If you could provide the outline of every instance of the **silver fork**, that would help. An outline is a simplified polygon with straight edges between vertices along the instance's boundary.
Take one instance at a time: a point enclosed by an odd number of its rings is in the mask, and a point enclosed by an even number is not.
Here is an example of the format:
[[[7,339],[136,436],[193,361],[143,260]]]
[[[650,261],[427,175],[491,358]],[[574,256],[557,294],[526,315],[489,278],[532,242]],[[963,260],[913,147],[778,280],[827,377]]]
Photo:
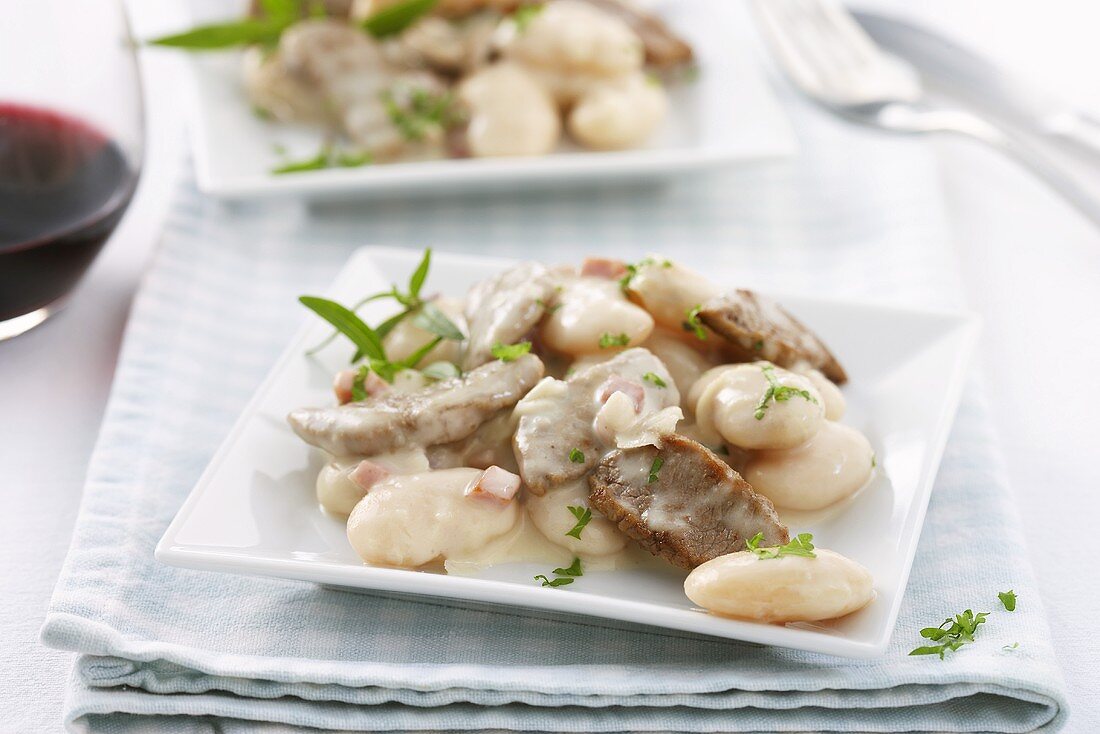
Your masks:
[[[898,133],[954,133],[976,139],[1006,153],[1033,172],[1100,226],[1100,201],[1092,197],[1073,176],[1040,149],[1016,135],[967,110],[933,104],[924,93],[917,73],[910,66],[885,54],[837,0],[751,0],[758,22],[780,65],[799,89],[824,107],[857,122]]]

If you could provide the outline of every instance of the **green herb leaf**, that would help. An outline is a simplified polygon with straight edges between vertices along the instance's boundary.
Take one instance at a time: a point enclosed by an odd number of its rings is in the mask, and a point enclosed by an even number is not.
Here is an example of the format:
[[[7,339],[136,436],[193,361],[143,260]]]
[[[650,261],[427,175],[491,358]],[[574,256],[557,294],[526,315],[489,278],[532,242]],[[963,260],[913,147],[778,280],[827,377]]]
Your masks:
[[[1010,645],[1004,645],[1001,651],[1008,652],[1014,651],[1019,648],[1019,642],[1015,642]]]
[[[410,277],[409,284],[409,294],[415,298],[419,297],[422,288],[426,280],[430,267],[432,251],[431,248],[426,248],[419,264]]]
[[[626,346],[630,343],[630,337],[626,333],[622,333],[615,335],[608,333],[601,334],[598,344],[601,349]]]
[[[790,556],[817,558],[812,541],[813,535],[809,533],[802,533],[785,545],[769,547],[759,547],[763,539],[763,533],[758,533],[746,542],[747,549],[757,555],[759,559],[764,560]]]
[[[331,324],[340,332],[349,338],[359,351],[372,359],[385,361],[385,354],[379,335],[366,324],[352,311],[338,303],[327,299],[311,296],[300,296],[299,301]]]
[[[544,10],[544,4],[539,3],[537,4],[526,4],[522,5],[513,13],[512,18],[515,24],[517,31],[521,33],[525,32],[532,21],[536,17]]]
[[[413,319],[414,325],[428,332],[449,340],[458,341],[464,340],[465,336],[459,328],[436,306],[430,302],[426,302]]]
[[[701,305],[697,305],[687,311],[686,318],[682,325],[685,331],[693,331],[696,337],[701,340],[707,340],[707,333],[702,323],[699,318],[699,313],[701,310]]]
[[[666,388],[667,384],[660,376],[652,372],[648,372],[643,375],[643,380],[651,383],[660,388]]]
[[[284,29],[291,23],[290,19],[246,19],[230,22],[200,26],[182,33],[164,36],[147,42],[152,45],[199,51],[204,50],[215,50],[257,44],[271,45],[276,43]]]
[[[585,457],[584,453],[577,448],[573,448],[569,454],[569,458],[571,462],[581,464],[585,463]]]
[[[541,574],[533,577],[537,581],[541,581],[543,587],[559,587],[573,583],[574,578],[570,577],[559,577],[552,580]]]
[[[492,356],[505,362],[511,362],[528,353],[531,349],[531,342],[524,341],[516,344],[508,345],[504,345],[500,343],[495,344],[491,350]]]
[[[453,125],[460,119],[456,110],[453,96],[448,92],[434,92],[426,89],[418,88],[410,91],[407,100],[398,101],[391,89],[382,93],[381,99],[391,122],[407,141],[422,141],[432,128],[447,128]]]
[[[462,373],[458,366],[453,363],[445,361],[440,361],[432,364],[420,371],[427,378],[433,381],[439,381],[452,378],[460,377]]]
[[[568,511],[576,518],[576,523],[572,529],[564,534],[573,537],[581,540],[581,533],[590,521],[592,517],[592,513],[590,509],[586,507],[572,506],[567,506]],[[583,462],[583,456],[579,463]],[[570,458],[572,459],[572,453]]]
[[[434,348],[443,341],[443,337],[438,336],[429,342],[423,345],[405,359],[393,364],[398,370],[415,368],[418,363]]]
[[[421,17],[433,9],[439,0],[406,0],[385,7],[368,17],[363,23],[363,27],[372,35],[377,38],[400,33]]]
[[[940,644],[928,646],[919,646],[908,654],[912,656],[927,655],[936,655],[943,661],[947,652],[956,652],[962,645],[974,642],[977,627],[986,622],[987,612],[975,614],[967,608],[963,613],[947,618],[939,627],[931,627],[920,630],[920,636]]]
[[[352,400],[355,402],[360,402],[365,400],[369,397],[365,387],[365,383],[370,371],[366,365],[362,365],[359,369],[352,383]]]
[[[999,592],[998,597],[1006,610],[1011,612],[1015,610],[1017,601],[1016,593],[1012,590],[1004,592]]]
[[[552,572],[556,575],[574,577],[578,577],[583,575],[582,563],[580,557],[575,557],[574,560],[570,566],[566,568],[557,568]]]
[[[656,455],[651,465],[648,476],[648,484],[655,483],[658,479],[658,473],[663,465],[663,459]]]
[[[301,4],[300,0],[261,0],[260,5],[264,14],[268,18],[282,20],[293,20],[298,18],[301,12]]]
[[[771,401],[784,402],[795,396],[801,397],[815,404],[819,401],[806,390],[780,384],[774,374],[775,365],[768,363],[760,367],[768,383],[768,387],[755,409],[754,418],[758,420],[762,420]]]
[[[315,156],[307,159],[296,161],[289,161],[270,170],[273,175],[282,175],[286,174],[325,169],[329,167],[329,160],[331,153],[329,146],[324,146],[320,152]]]

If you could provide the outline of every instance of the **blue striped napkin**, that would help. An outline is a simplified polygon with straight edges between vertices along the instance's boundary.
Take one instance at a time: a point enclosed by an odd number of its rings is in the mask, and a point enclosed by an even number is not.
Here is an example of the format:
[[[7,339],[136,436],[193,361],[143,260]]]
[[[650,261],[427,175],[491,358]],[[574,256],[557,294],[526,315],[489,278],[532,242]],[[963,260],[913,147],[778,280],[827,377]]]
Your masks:
[[[642,629],[627,631],[586,620],[566,622],[330,590],[309,584],[228,576],[166,567],[153,561],[153,547],[248,398],[304,316],[294,298],[325,287],[353,249],[367,243],[569,261],[592,251],[634,259],[648,251],[664,252],[734,283],[913,304],[959,304],[959,290],[932,159],[918,143],[853,130],[791,102],[804,153],[799,159],[651,185],[332,205],[226,205],[202,199],[187,182],[179,188],[162,246],[136,300],[102,433],[94,454],[73,544],[42,632],[46,644],[79,652],[64,715],[73,732],[263,732],[317,729],[388,731],[740,732],[745,731],[1054,731],[1066,717],[1065,696],[1014,508],[980,401],[969,391],[945,456],[892,647],[883,659],[856,661]],[[963,608],[994,609],[997,591],[1013,587],[1020,596],[1019,610],[985,626],[979,641],[945,660],[908,657],[919,629]]]

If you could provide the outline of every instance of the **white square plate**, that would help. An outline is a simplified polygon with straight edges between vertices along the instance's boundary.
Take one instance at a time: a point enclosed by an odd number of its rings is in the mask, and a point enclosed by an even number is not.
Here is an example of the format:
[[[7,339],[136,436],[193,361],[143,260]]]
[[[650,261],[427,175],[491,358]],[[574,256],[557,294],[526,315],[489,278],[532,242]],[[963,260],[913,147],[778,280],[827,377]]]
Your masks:
[[[852,380],[845,391],[849,406],[844,422],[863,430],[876,450],[879,469],[874,480],[839,514],[791,531],[811,530],[818,545],[841,552],[866,566],[874,576],[878,598],[866,608],[833,624],[778,626],[720,618],[697,610],[682,592],[683,571],[646,568],[588,573],[566,588],[541,588],[532,577],[548,569],[536,564],[500,564],[472,577],[363,566],[345,538],[345,522],[322,513],[314,497],[314,482],[325,456],[293,435],[284,418],[291,408],[331,403],[331,376],[346,365],[351,348],[332,347],[311,358],[303,352],[328,334],[329,326],[312,316],[273,369],[209,465],[155,550],[157,559],[180,567],[294,579],[370,590],[432,596],[456,603],[502,604],[510,611],[565,612],[846,656],[869,657],[884,651],[895,623],[940,458],[954,415],[978,328],[977,319],[969,315],[784,297],[782,303],[821,334],[843,361]],[[345,303],[408,278],[420,255],[407,250],[367,248],[353,256],[328,295]],[[462,297],[470,285],[507,265],[507,261],[471,256],[435,253],[429,288]],[[363,310],[368,322],[385,317],[387,312]]]
[[[241,56],[236,52],[190,55],[188,59],[195,94],[190,127],[199,188],[206,193],[229,198],[242,198],[292,195],[319,198],[486,189],[633,178],[658,178],[677,173],[790,154],[796,149],[792,131],[753,54],[756,39],[742,3],[682,0],[659,3],[654,9],[695,47],[700,72],[696,80],[671,86],[670,114],[647,147],[623,152],[590,152],[563,146],[559,153],[537,158],[440,160],[274,175],[269,172],[282,161],[275,149],[280,145],[293,160],[316,156],[322,136],[318,129],[262,121],[253,113],[241,83]],[[220,0],[201,0],[188,6],[191,25],[224,18],[238,7]]]

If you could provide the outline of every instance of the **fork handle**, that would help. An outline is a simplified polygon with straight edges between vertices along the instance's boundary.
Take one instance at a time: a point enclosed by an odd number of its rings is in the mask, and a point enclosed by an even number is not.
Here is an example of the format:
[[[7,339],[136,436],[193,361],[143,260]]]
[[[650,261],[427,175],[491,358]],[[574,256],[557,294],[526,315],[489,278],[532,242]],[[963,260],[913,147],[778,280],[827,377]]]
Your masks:
[[[952,132],[974,138],[1008,154],[1044,181],[1096,225],[1100,226],[1100,198],[1085,187],[1070,167],[1041,147],[1037,146],[1028,139],[1008,131],[981,117],[965,111],[945,110],[927,113],[926,120],[932,128],[946,132]],[[1098,175],[1100,181],[1100,166],[1091,165],[1087,167]],[[1100,144],[1094,149],[1100,155]]]

